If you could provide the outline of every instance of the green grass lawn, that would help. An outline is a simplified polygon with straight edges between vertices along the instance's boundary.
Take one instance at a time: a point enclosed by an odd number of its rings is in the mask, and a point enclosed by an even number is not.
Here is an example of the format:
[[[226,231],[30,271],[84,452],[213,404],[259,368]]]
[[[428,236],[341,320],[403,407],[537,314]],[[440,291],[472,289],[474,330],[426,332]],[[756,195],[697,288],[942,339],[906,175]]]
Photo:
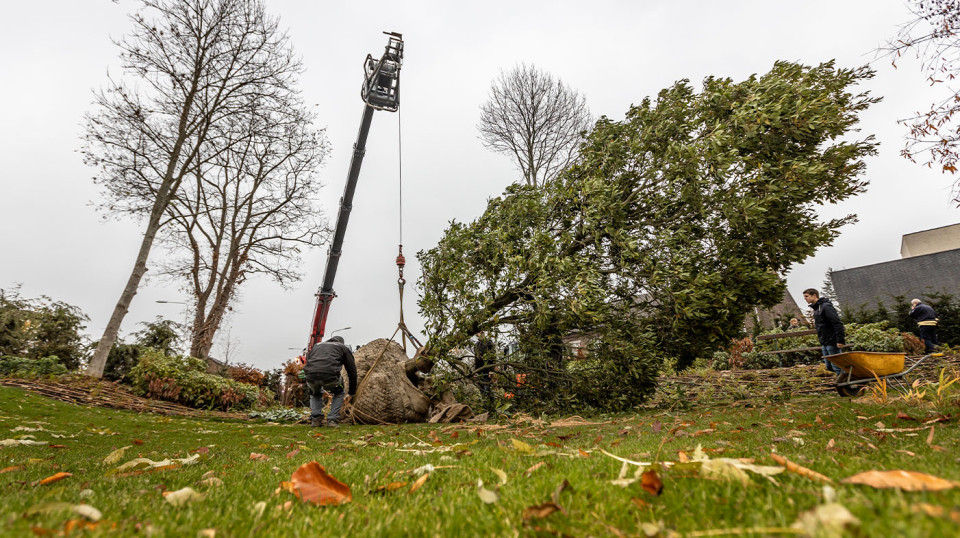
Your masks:
[[[748,483],[716,476],[706,478],[688,464],[658,471],[664,488],[658,497],[644,490],[639,480],[625,487],[612,483],[621,476],[621,463],[600,451],[639,461],[677,461],[701,445],[710,458],[754,458],[757,465],[774,465],[771,451],[832,478],[837,501],[861,521],[858,528],[848,528],[852,536],[957,536],[960,515],[960,488],[939,492],[906,492],[839,483],[842,479],[866,470],[915,470],[960,482],[957,416],[936,424],[932,442],[928,443],[929,430],[879,432],[923,426],[897,413],[928,421],[937,414],[895,403],[883,406],[826,396],[704,409],[595,418],[599,425],[551,426],[550,422],[518,419],[502,422],[499,429],[469,425],[342,426],[338,429],[233,421],[167,417],[77,406],[47,399],[17,389],[0,387],[0,439],[33,439],[50,445],[1,447],[2,535],[61,535],[76,525],[77,514],[49,503],[90,504],[103,514],[94,528],[70,533],[175,536],[381,536],[644,535],[658,531],[662,536],[768,535],[793,524],[801,513],[825,502],[823,484],[791,472],[774,476],[775,483],[752,473]],[[314,460],[352,489],[352,502],[336,506],[314,506],[277,487],[300,466]],[[185,458],[200,453],[193,465],[136,474],[109,472],[134,458]],[[172,506],[161,493],[190,486],[207,498],[181,506]],[[554,501],[563,509],[542,518],[523,516],[526,508]],[[419,489],[409,493],[418,476],[411,471],[429,464],[435,468]],[[131,446],[116,464],[102,463],[112,450]],[[493,504],[482,501],[477,480],[498,496]],[[47,485],[38,482],[59,472],[73,475]],[[224,481],[220,486],[199,484],[206,474]],[[251,460],[251,452],[267,455],[267,460]],[[625,478],[634,478],[634,467],[627,468]]]

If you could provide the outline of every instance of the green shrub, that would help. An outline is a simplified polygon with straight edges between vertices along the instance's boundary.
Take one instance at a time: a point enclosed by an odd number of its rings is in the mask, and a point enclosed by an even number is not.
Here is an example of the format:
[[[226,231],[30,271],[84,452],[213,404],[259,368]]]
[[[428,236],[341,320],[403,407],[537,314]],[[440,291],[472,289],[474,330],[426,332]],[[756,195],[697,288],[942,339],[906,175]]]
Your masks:
[[[61,375],[67,373],[67,369],[56,356],[49,356],[36,359],[8,356],[0,357],[0,376],[5,377],[27,378],[46,377]]]
[[[904,348],[904,341],[900,331],[895,328],[888,328],[888,322],[882,321],[877,323],[857,324],[852,323],[845,326],[846,334],[846,343],[848,347],[843,350],[847,351],[890,352],[902,352]]]
[[[821,359],[820,345],[816,335],[806,335],[808,336],[787,337],[774,340],[758,340],[756,346],[757,351],[769,351],[793,349],[816,348],[809,351],[800,351],[770,355],[776,358],[777,365],[790,366],[801,364],[817,364]],[[784,332],[777,329],[762,333],[765,334],[776,334]]]
[[[726,370],[730,370],[729,357],[729,353],[721,350],[714,353],[712,359],[712,368],[717,371]]]
[[[142,353],[137,364],[130,372],[128,377],[135,390],[146,396],[172,401],[195,408],[216,409],[248,409],[274,397],[270,392],[245,383],[242,383],[205,372],[205,361],[191,357],[167,356],[155,349],[145,349]]]
[[[752,351],[743,354],[743,369],[765,369],[780,367],[780,358],[775,354],[765,355],[758,351]]]

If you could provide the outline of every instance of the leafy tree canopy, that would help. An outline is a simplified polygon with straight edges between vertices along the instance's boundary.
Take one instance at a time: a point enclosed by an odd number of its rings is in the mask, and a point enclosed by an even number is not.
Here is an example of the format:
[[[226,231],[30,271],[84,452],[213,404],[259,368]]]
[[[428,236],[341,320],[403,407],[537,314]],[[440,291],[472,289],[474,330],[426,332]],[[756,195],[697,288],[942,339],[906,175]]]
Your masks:
[[[30,299],[21,297],[17,288],[12,290],[0,290],[0,355],[36,359],[55,355],[65,367],[71,370],[77,370],[86,357],[87,347],[84,337],[80,334],[89,318],[77,307],[45,297]]]
[[[746,312],[756,305],[772,306],[783,296],[783,273],[835,239],[841,226],[856,218],[818,219],[818,206],[840,202],[865,190],[863,158],[877,151],[872,135],[857,139],[852,133],[860,112],[880,99],[850,88],[874,75],[868,68],[840,69],[830,62],[813,67],[778,61],[770,72],[738,82],[709,76],[698,93],[685,79],[630,108],[623,122],[602,117],[581,148],[579,163],[541,189],[511,186],[502,197],[491,199],[484,214],[470,224],[452,222],[437,247],[418,253],[423,269],[420,306],[432,337],[426,353],[441,358],[480,330],[508,330],[530,356],[555,354],[559,338],[573,334],[588,334],[596,352],[616,349],[618,358],[651,357],[645,350],[679,358],[681,365],[739,334]],[[657,368],[633,368],[619,384],[633,381],[650,387]]]

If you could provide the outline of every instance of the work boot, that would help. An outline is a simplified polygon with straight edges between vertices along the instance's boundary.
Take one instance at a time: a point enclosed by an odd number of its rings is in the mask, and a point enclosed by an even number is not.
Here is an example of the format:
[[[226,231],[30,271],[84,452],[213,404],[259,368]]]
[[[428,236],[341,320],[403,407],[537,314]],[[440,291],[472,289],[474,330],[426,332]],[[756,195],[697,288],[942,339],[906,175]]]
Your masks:
[[[327,427],[334,428],[339,428],[339,423],[336,421],[328,421],[327,423]]]
[[[311,418],[310,426],[313,427],[323,427],[324,423],[323,417],[318,417],[320,418]]]

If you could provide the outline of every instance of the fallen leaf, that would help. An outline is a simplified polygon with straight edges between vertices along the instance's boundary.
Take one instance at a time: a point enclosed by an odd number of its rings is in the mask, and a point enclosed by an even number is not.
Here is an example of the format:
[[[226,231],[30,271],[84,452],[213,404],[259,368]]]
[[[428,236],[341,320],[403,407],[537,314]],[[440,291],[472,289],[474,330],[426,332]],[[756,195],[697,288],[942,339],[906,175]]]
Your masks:
[[[22,466],[11,466],[1,469],[0,470],[0,474],[17,471],[24,469],[24,467]]]
[[[497,502],[499,498],[498,494],[494,491],[489,490],[485,488],[482,480],[478,480],[477,493],[480,498],[484,503],[488,504],[492,504]]]
[[[120,461],[123,457],[127,449],[131,448],[131,446],[124,446],[124,447],[117,449],[113,451],[105,457],[102,463],[105,465],[111,465],[115,464]]]
[[[46,445],[49,443],[46,441],[35,441],[28,439],[5,439],[0,441],[0,446],[28,445]]]
[[[646,491],[654,495],[660,495],[663,489],[663,484],[657,473],[652,469],[643,472],[641,476],[641,487]]]
[[[643,499],[639,498],[631,498],[631,502],[638,508],[641,509],[645,509],[650,506],[650,503]]]
[[[204,538],[215,538],[216,534],[216,529],[210,528],[206,529],[204,529],[200,531],[199,531],[198,535]]]
[[[254,452],[250,454],[249,459],[253,461],[265,461],[270,460],[268,456],[264,454]]]
[[[209,447],[203,446],[194,449],[190,451],[197,454],[205,454],[209,453]]]
[[[532,506],[525,508],[522,513],[522,518],[525,522],[535,518],[538,519],[543,519],[556,512],[562,510],[560,506],[553,502],[547,502],[540,505]]]
[[[415,481],[408,492],[409,495],[413,493],[422,487],[425,482],[426,482],[430,475],[429,473],[423,475]]]
[[[321,506],[345,504],[352,501],[352,494],[349,487],[326,472],[325,468],[314,461],[301,466],[292,474],[290,482],[295,494],[302,500]]]
[[[951,489],[958,484],[935,476],[919,472],[899,470],[885,471],[868,471],[843,479],[841,483],[860,484],[879,489],[900,489],[906,491],[939,491]]]
[[[511,438],[511,442],[514,449],[515,450],[522,453],[527,454],[533,455],[535,452],[532,446],[522,441],[516,440],[518,439]]]
[[[750,483],[750,479],[745,471],[725,460],[708,460],[702,462],[700,472],[701,476],[707,478],[740,482],[741,484],[746,485]]]
[[[140,439],[133,439],[132,442],[135,445],[143,445],[144,443],[144,441]]]
[[[297,455],[300,451],[300,449],[298,448],[286,454],[286,458],[289,459],[291,459]]]
[[[43,479],[38,482],[39,485],[44,485],[59,481],[71,476],[72,476],[72,473],[64,472],[58,472],[58,473]]]
[[[916,421],[919,420],[915,418],[908,415],[902,411],[899,411],[897,415],[897,419],[906,420]]]
[[[39,514],[46,514],[62,512],[72,512],[89,520],[95,522],[100,520],[102,516],[101,512],[92,506],[85,504],[76,504],[65,502],[50,502],[30,507],[23,514],[28,517]]]
[[[829,450],[833,450],[835,447],[835,441],[832,437],[828,442],[826,446],[826,449]]]
[[[377,487],[375,491],[378,492],[387,492],[402,488],[406,486],[408,482],[392,482],[387,484],[383,485]]]
[[[256,519],[262,516],[266,508],[266,501],[260,501],[255,503],[253,507],[252,512],[255,516]]]
[[[930,516],[937,517],[941,517],[945,513],[945,509],[943,506],[933,505],[926,503],[920,503],[910,506],[912,510],[917,513],[923,513]]]
[[[830,538],[846,536],[849,534],[844,530],[848,527],[855,527],[859,525],[859,520],[854,516],[842,505],[835,503],[829,503],[815,507],[811,510],[801,513],[792,527],[803,531],[810,536],[826,537]]]
[[[582,449],[578,449],[579,453],[581,457],[589,458],[590,456],[590,454]]]
[[[191,465],[197,463],[199,455],[195,454],[189,458],[175,459],[166,459],[159,461],[154,461],[147,458],[137,458],[126,463],[113,470],[107,472],[112,473],[146,469],[175,468],[185,465]]]
[[[179,507],[194,502],[205,500],[205,495],[197,492],[188,486],[175,491],[164,491],[162,494],[163,498],[171,505]]]
[[[935,427],[936,426],[931,426],[930,429],[929,433],[927,437],[926,442],[928,445],[932,445],[934,439]]]
[[[542,461],[535,464],[526,470],[524,474],[527,476],[529,476],[534,472],[545,466],[547,464],[546,463]]]
[[[214,487],[221,486],[225,483],[220,478],[214,477],[209,477],[199,481],[200,485],[208,486],[209,487]]]
[[[817,472],[790,461],[776,453],[772,453],[771,456],[776,462],[786,468],[787,470],[808,478],[829,483],[834,482],[830,478]]]
[[[497,476],[499,480],[499,485],[505,485],[508,480],[507,474],[503,470],[496,468],[490,468]]]

